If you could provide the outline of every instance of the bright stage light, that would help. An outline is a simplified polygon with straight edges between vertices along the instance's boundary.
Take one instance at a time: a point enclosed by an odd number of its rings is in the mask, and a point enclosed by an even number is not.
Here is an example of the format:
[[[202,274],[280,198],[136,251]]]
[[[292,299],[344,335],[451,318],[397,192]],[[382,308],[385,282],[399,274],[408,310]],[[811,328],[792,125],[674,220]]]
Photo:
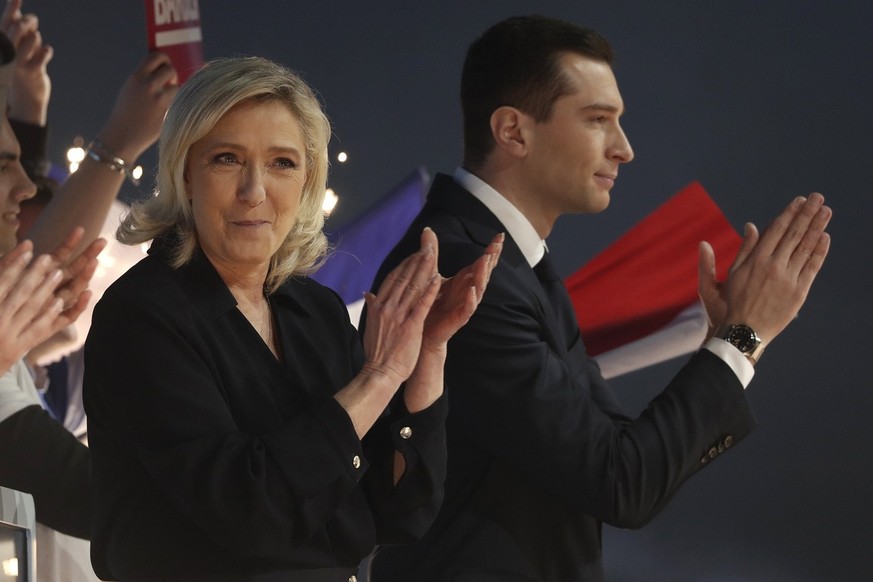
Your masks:
[[[74,163],[79,163],[83,161],[85,157],[85,152],[84,148],[80,147],[71,147],[67,152],[67,158],[69,162]]]
[[[322,207],[325,216],[329,216],[336,206],[338,202],[338,197],[332,188],[328,188],[325,192],[324,199]]]
[[[72,173],[76,172],[80,164],[84,159],[86,155],[84,148],[77,146],[73,146],[67,150],[67,156],[69,172]]]

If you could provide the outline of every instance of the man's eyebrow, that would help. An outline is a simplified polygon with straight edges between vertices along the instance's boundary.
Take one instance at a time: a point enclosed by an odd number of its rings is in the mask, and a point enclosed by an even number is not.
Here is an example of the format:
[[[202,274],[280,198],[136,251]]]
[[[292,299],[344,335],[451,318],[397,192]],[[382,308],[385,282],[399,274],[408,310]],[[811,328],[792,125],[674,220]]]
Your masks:
[[[0,151],[0,161],[18,161],[18,155],[12,152],[4,151]]]
[[[599,103],[592,103],[594,104],[587,105],[583,107],[583,111],[603,111],[615,113],[622,113],[626,112],[623,109],[611,104]]]

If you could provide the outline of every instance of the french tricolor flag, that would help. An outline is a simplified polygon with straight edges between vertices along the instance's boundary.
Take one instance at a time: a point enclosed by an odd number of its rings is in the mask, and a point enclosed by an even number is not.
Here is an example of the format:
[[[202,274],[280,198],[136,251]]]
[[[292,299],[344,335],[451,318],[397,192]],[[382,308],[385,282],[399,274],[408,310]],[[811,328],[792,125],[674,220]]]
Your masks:
[[[718,278],[724,279],[741,242],[741,238],[700,184],[695,182],[681,190],[579,270],[565,279],[589,353],[596,358],[606,379],[693,352],[701,345],[707,330],[706,318],[697,295],[697,248],[701,239],[710,242],[716,254]],[[387,194],[371,209],[345,227],[328,235],[336,250],[313,278],[335,290],[346,302],[353,323],[357,324],[363,306],[362,293],[369,289],[381,262],[399,240],[423,205],[429,185],[428,174],[421,168],[409,176]]]
[[[701,185],[695,181],[678,192],[610,246],[565,280],[588,352],[597,359],[604,377],[610,378],[695,351],[704,340],[707,329],[706,317],[697,294],[698,243],[706,239],[715,251],[718,280],[724,280],[742,240]]]

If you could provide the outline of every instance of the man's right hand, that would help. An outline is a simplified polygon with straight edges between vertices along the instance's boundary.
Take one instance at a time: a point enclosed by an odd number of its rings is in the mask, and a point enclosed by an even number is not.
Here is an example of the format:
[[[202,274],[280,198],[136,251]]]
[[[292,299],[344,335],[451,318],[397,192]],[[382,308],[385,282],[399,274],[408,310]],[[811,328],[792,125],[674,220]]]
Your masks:
[[[825,205],[822,194],[814,193],[807,198],[799,197],[792,201],[760,236],[753,225],[747,225],[744,241],[731,268],[727,282],[719,283],[715,280],[715,258],[710,245],[701,244],[700,275],[700,293],[712,328],[722,324],[745,324],[752,328],[766,345],[773,340],[797,315],[806,298],[811,285],[821,268],[829,250],[830,236],[825,230],[832,216],[832,210]]]

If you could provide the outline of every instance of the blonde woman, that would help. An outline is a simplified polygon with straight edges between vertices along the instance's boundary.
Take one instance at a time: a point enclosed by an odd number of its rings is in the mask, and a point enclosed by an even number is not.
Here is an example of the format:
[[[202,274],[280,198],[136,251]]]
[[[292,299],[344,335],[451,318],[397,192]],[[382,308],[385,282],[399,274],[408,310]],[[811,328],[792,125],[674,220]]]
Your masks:
[[[367,297],[369,327],[361,342],[338,296],[307,277],[326,253],[321,206],[326,180],[329,125],[313,92],[300,78],[282,66],[258,57],[213,61],[185,83],[171,106],[161,134],[157,193],[133,211],[117,232],[120,240],[131,245],[153,240],[150,255],[109,288],[96,308],[85,352],[85,402],[88,415],[97,507],[92,546],[92,563],[100,577],[122,580],[342,581],[353,580],[359,562],[379,543],[409,542],[423,534],[439,508],[445,469],[443,370],[447,341],[473,314],[499,255],[502,238],[497,236],[480,259],[449,280],[436,272],[437,239],[429,229],[421,234],[421,249],[398,267],[378,293]]]

